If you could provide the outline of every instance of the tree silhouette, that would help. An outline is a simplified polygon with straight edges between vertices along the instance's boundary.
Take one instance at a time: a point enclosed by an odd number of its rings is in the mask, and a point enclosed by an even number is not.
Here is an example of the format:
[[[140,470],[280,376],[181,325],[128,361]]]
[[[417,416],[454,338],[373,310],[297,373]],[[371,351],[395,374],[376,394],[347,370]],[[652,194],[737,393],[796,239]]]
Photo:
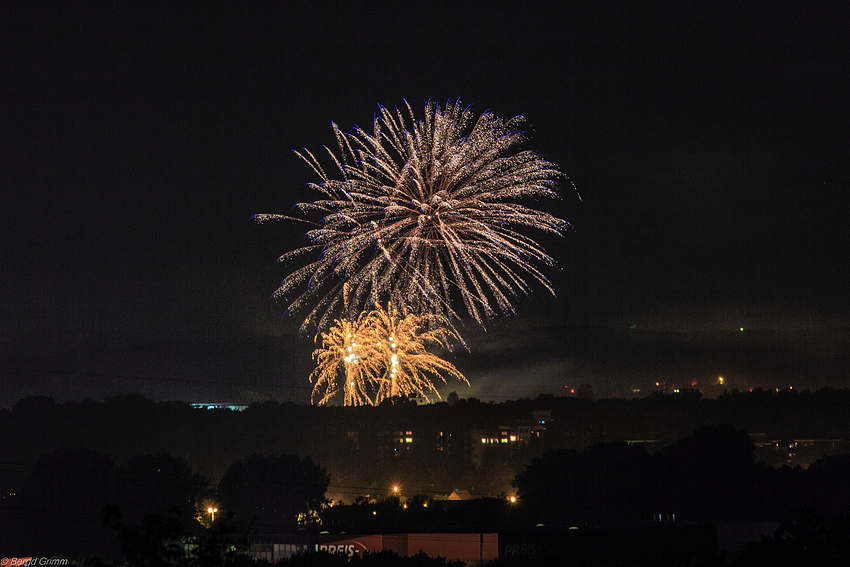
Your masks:
[[[660,454],[662,475],[667,488],[664,492],[664,508],[679,514],[682,519],[705,521],[734,520],[742,519],[755,508],[754,502],[758,495],[757,484],[762,467],[755,462],[755,446],[744,431],[729,425],[712,425],[697,430],[668,447]]]
[[[651,461],[644,448],[621,443],[595,445],[581,452],[573,450],[552,451],[532,460],[525,470],[518,474],[513,482],[521,501],[529,506],[536,517],[535,522],[548,525],[598,523],[617,524],[651,518],[655,503]]]
[[[170,509],[178,510],[181,524],[187,528],[193,517],[196,504],[209,494],[209,480],[193,472],[183,459],[169,454],[134,456],[116,470],[116,492],[114,501],[121,508],[124,523],[139,523],[146,515],[163,513]]]
[[[809,508],[796,511],[791,518],[781,523],[771,536],[762,538],[762,541],[748,546],[734,565],[738,567],[794,567],[806,565],[829,567],[845,566],[850,564],[850,521],[846,518],[828,519]]]
[[[2,529],[6,555],[24,554],[29,555],[51,555],[59,550],[70,555],[83,556],[114,547],[114,536],[102,525],[101,512],[114,496],[114,466],[111,458],[96,451],[85,449],[59,449],[39,458],[34,468],[27,476],[14,498],[3,502]]]
[[[233,514],[235,524],[242,529],[249,529],[257,534],[294,527],[300,514],[308,514],[320,509],[325,500],[324,496],[331,479],[321,467],[313,463],[309,457],[302,458],[292,455],[264,456],[252,455],[230,465],[219,483],[218,493],[223,509]]]

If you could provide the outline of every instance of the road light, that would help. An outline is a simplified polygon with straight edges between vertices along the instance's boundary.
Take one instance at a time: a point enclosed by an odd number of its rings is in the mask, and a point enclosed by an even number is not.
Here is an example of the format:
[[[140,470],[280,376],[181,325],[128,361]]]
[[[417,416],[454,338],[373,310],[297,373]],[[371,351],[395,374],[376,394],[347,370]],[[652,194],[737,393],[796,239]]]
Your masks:
[[[217,512],[217,508],[211,507],[209,507],[207,511],[211,516],[211,522],[214,522],[215,518],[215,513]]]

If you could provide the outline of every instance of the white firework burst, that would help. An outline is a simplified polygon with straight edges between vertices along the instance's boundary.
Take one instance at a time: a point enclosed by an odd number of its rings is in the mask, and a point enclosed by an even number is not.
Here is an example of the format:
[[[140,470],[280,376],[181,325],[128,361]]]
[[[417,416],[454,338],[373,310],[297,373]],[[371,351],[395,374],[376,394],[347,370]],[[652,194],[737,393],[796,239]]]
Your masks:
[[[441,106],[429,101],[423,119],[418,121],[408,104],[406,114],[380,106],[371,135],[360,128],[345,134],[333,123],[339,152],[326,149],[338,175],[330,177],[311,151],[296,152],[317,173],[321,182],[308,184],[324,198],[297,206],[305,213],[319,215],[318,227],[306,233],[311,244],[282,255],[278,261],[313,255],[314,260],[288,274],[273,296],[289,303],[288,312],[308,311],[302,330],[314,325],[320,330],[329,326],[338,310],[349,318],[377,304],[390,302],[404,314],[431,312],[455,321],[467,315],[483,326],[492,316],[515,314],[515,301],[530,290],[526,279],[537,281],[554,294],[553,288],[539,267],[555,263],[540,245],[520,230],[531,229],[562,236],[570,223],[520,202],[528,198],[558,198],[559,169],[534,152],[517,148],[524,138],[522,116],[506,119],[487,111],[475,119],[470,109],[458,101]],[[259,221],[292,217],[265,213],[254,217]]]

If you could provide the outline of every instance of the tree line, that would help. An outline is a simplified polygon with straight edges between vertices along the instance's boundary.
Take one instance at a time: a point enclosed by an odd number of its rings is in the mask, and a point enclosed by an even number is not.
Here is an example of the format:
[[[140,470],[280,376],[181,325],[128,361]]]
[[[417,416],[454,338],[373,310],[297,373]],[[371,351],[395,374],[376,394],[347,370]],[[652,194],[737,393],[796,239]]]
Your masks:
[[[120,465],[111,456],[89,449],[56,449],[39,458],[18,488],[5,494],[0,506],[0,543],[6,555],[17,556],[29,555],[44,556],[59,552],[72,557],[98,556],[111,557],[134,548],[133,543],[148,539],[153,534],[203,538],[226,524],[229,534],[280,534],[313,520],[322,508],[330,476],[309,458],[292,455],[257,456],[251,455],[230,464],[219,479],[211,479],[193,471],[182,458],[167,454],[133,456]]]
[[[840,553],[841,535],[848,527],[850,456],[826,457],[808,468],[770,467],[755,460],[754,445],[745,432],[727,424],[700,428],[658,452],[650,453],[642,446],[621,442],[593,445],[582,450],[556,449],[532,459],[511,481],[513,493],[454,503],[420,493],[403,499],[390,490],[372,499],[358,498],[353,504],[328,507],[325,497],[331,477],[309,458],[291,455],[249,456],[230,464],[221,478],[211,479],[194,472],[182,458],[166,454],[134,456],[119,465],[108,455],[88,449],[59,449],[41,457],[14,494],[7,494],[0,505],[0,544],[9,556],[60,554],[65,557],[107,560],[120,557],[132,564],[183,564],[188,556],[198,564],[241,564],[248,541],[278,541],[304,527],[348,533],[416,532],[497,532],[501,534],[545,529],[558,535],[579,528],[584,533],[613,528],[628,530],[650,526],[684,526],[747,522],[782,521],[773,538],[752,547],[743,557],[761,559],[785,548],[804,555],[799,538],[810,538],[809,547],[821,553]]]
[[[57,449],[81,447],[102,451],[121,464],[133,455],[166,453],[182,457],[193,470],[209,478],[220,478],[229,464],[247,456],[291,454],[310,457],[332,476],[332,490],[348,502],[372,488],[405,481],[409,488],[421,493],[447,494],[458,488],[492,496],[508,489],[510,480],[532,459],[552,449],[581,450],[594,444],[636,440],[650,441],[651,447],[664,447],[702,427],[728,423],[756,438],[785,443],[785,448],[760,447],[759,459],[774,457],[776,465],[787,463],[788,445],[796,439],[834,439],[828,453],[798,454],[795,461],[805,466],[826,454],[838,455],[848,451],[846,440],[850,437],[850,390],[825,389],[814,392],[782,391],[729,392],[716,399],[704,399],[696,389],[672,394],[657,393],[641,399],[584,399],[549,396],[487,404],[473,398],[419,406],[400,398],[376,407],[326,407],[270,402],[251,405],[244,411],[196,409],[184,402],[155,402],[139,395],[116,396],[106,400],[58,403],[49,397],[37,396],[19,400],[11,410],[0,410],[0,438],[4,440],[0,453],[5,464],[0,469],[0,491],[12,492],[39,457]],[[541,433],[522,447],[515,445],[483,449],[473,437],[473,432],[498,432],[498,428],[530,420],[534,411],[550,411],[551,418]],[[409,430],[412,443],[393,444],[396,432],[406,439]]]

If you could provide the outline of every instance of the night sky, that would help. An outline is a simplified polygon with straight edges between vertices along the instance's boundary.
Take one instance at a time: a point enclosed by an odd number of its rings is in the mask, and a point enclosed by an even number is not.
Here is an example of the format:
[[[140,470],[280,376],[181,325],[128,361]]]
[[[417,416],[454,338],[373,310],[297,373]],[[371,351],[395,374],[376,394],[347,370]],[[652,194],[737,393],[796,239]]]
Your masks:
[[[541,239],[560,265],[548,272],[558,297],[538,288],[518,305],[518,319],[495,321],[485,334],[471,325],[465,334],[471,350],[450,355],[472,381],[472,388],[446,387],[490,401],[566,391],[588,381],[598,395],[631,395],[634,387],[709,385],[724,373],[733,387],[846,387],[850,378],[850,319],[847,220],[850,76],[847,9],[840,3],[769,2],[745,9],[706,3],[590,3],[581,9],[559,1],[537,8],[460,7],[457,2],[404,3],[390,10],[374,3],[341,3],[334,10],[290,1],[252,8],[220,1],[199,12],[181,8],[159,11],[142,3],[112,3],[82,11],[72,4],[1,9],[0,62],[0,179],[4,220],[0,227],[0,408],[33,393],[74,400],[137,392],[157,400],[215,401],[308,400],[311,341],[294,337],[295,326],[269,298],[288,271],[273,261],[302,242],[303,226],[277,223],[257,225],[248,220],[257,212],[289,213],[293,204],[315,198],[305,187],[315,176],[290,150],[334,145],[331,120],[347,131],[359,124],[368,129],[379,104],[392,107],[408,102],[420,116],[426,100],[461,100],[476,112],[527,116],[529,139],[525,145],[559,165],[579,190],[564,184],[561,201],[539,204],[575,225],[565,239]]]

